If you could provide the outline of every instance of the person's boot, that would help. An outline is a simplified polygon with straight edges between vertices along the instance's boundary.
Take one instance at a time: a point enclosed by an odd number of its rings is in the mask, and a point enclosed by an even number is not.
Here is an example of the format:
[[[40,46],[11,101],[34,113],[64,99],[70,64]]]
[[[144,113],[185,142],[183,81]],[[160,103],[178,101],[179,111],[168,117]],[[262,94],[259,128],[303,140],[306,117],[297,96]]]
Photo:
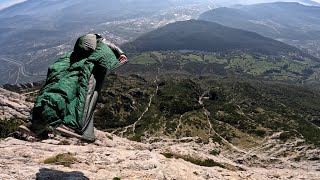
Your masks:
[[[82,140],[84,140],[91,143],[95,142],[96,138],[94,130],[94,125],[93,116],[92,118],[84,131],[81,137],[84,139]]]
[[[32,123],[30,122],[27,123],[23,123],[25,124],[19,126],[18,129],[19,132],[26,134],[29,136],[31,136],[40,140],[48,139],[49,138],[48,133],[45,126],[43,129],[38,129],[40,130],[36,131]]]

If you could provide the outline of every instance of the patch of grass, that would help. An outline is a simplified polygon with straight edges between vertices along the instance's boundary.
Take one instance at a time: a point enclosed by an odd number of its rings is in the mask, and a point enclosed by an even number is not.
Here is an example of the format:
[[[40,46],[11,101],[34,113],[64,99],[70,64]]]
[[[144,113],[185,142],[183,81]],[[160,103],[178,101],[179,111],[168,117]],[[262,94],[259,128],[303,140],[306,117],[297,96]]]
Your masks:
[[[137,134],[129,138],[131,141],[141,142],[141,140],[142,134]]]
[[[111,140],[113,140],[113,136],[106,134],[106,137]]]
[[[244,72],[255,76],[270,75],[285,75],[289,73],[291,73],[293,77],[297,76],[302,75],[304,70],[306,69],[306,64],[300,63],[301,62],[291,61],[289,62],[288,60],[284,58],[280,58],[276,61],[272,58],[259,57],[255,57],[251,55],[247,54],[243,54],[238,56],[234,56],[230,58],[230,62],[227,67],[228,67],[228,69],[240,70]]]
[[[175,157],[173,153],[160,153],[167,158],[174,158]]]
[[[211,137],[212,141],[215,142],[222,143],[223,141],[220,137],[215,135],[216,136]]]
[[[198,55],[193,54],[189,54],[188,55],[184,55],[181,57],[188,60],[197,61],[203,61],[202,57]]]
[[[53,157],[47,158],[48,159],[44,160],[44,164],[55,164],[62,165],[66,167],[69,167],[76,162],[77,162],[77,159],[70,153],[65,153],[63,154],[59,154]]]
[[[217,166],[222,168],[226,168],[225,167],[223,164],[213,161],[215,160],[209,159],[203,160],[199,159],[195,159],[191,157],[184,159],[185,160],[197,165],[207,167],[213,167]]]
[[[119,177],[114,177],[113,180],[121,180],[121,178]]]
[[[136,56],[130,60],[130,64],[144,65],[148,65],[157,63],[157,61],[153,58],[151,57],[149,53],[143,53],[140,55]]]
[[[160,60],[164,59],[165,58],[165,54],[164,56],[161,52],[152,52],[151,54],[155,56]]]
[[[63,140],[59,142],[58,145],[70,145],[71,143],[70,142],[66,140]]]
[[[303,70],[304,70],[306,65],[302,64],[303,63],[293,62],[295,63],[290,63],[288,67],[288,70],[291,72],[297,73],[301,74]]]
[[[215,161],[211,159],[207,159],[203,160],[203,159],[196,158],[186,155],[181,155],[172,153],[168,152],[170,153],[160,153],[163,155],[167,158],[183,159],[184,160],[200,166],[209,167],[213,167],[217,166],[222,168],[226,168],[225,167],[223,164],[216,162]]]
[[[280,67],[277,67],[277,65],[275,63],[266,61],[265,60],[263,61],[258,61],[251,65],[250,69],[246,70],[250,72],[247,72],[254,75],[258,75],[258,76],[266,73],[269,72],[279,71],[280,73]]]
[[[212,63],[224,64],[228,63],[228,60],[224,59],[217,58],[216,56],[210,55],[204,55],[204,61]]]
[[[215,156],[220,154],[222,152],[220,150],[214,149],[215,150],[211,150],[209,153],[209,154],[214,155],[215,155]]]
[[[7,138],[9,134],[10,134],[16,131],[21,124],[23,124],[23,120],[16,118],[12,117],[14,118],[0,120],[0,138]]]
[[[255,63],[255,59],[253,57],[245,55],[241,56],[236,56],[231,59],[229,65],[229,67],[236,68],[241,68],[248,67]]]

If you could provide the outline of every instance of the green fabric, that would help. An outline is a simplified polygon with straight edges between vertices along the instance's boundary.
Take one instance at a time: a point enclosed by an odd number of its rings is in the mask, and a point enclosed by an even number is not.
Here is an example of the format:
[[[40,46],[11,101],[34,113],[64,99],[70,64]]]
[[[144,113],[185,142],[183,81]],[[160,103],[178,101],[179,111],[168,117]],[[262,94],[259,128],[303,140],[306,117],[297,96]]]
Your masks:
[[[85,104],[87,87],[92,73],[95,66],[102,66],[108,70],[112,70],[120,64],[111,49],[106,45],[102,43],[98,43],[96,49],[89,57],[71,64],[70,59],[72,53],[68,53],[63,56],[56,62],[49,67],[46,82],[44,86],[40,91],[36,100],[33,112],[33,121],[39,121],[32,123],[47,124],[55,128],[62,124],[79,131],[82,129],[81,124]],[[95,76],[105,76],[104,72],[98,73]]]

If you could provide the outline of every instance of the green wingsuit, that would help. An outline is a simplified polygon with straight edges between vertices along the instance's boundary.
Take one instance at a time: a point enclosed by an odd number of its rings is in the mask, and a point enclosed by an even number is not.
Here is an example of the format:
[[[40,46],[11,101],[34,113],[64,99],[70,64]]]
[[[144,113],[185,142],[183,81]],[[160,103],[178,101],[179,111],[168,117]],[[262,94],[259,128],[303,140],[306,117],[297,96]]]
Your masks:
[[[53,64],[49,67],[46,82],[40,91],[36,100],[32,114],[31,121],[32,125],[31,130],[37,134],[40,134],[48,127],[56,128],[63,125],[73,130],[80,135],[84,134],[87,128],[88,123],[91,123],[91,130],[93,133],[93,121],[89,122],[92,115],[89,117],[85,117],[89,114],[93,114],[93,109],[96,104],[97,96],[94,91],[100,91],[106,72],[114,69],[120,65],[120,64],[114,52],[110,49],[108,45],[100,40],[97,40],[96,47],[89,55],[84,58],[79,57],[75,59],[75,52],[66,53]],[[84,36],[81,36],[76,43],[75,49],[81,49],[81,46]],[[90,98],[92,98],[94,93],[95,95],[95,100],[90,103]]]

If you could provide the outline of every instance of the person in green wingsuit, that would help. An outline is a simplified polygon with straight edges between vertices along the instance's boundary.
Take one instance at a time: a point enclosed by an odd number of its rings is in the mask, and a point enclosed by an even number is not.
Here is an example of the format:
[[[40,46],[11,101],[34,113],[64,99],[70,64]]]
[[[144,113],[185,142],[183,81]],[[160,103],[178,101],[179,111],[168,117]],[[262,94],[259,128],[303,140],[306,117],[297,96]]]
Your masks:
[[[73,51],[65,54],[49,67],[45,84],[40,91],[34,105],[31,117],[31,121],[25,125],[31,132],[38,136],[45,134],[48,127],[54,128],[63,128],[68,131],[80,135],[82,139],[90,142],[94,142],[96,138],[94,133],[93,120],[93,113],[96,106],[98,97],[105,77],[107,73],[127,62],[127,57],[119,47],[109,42],[104,38],[97,34],[88,34],[78,38]]]

